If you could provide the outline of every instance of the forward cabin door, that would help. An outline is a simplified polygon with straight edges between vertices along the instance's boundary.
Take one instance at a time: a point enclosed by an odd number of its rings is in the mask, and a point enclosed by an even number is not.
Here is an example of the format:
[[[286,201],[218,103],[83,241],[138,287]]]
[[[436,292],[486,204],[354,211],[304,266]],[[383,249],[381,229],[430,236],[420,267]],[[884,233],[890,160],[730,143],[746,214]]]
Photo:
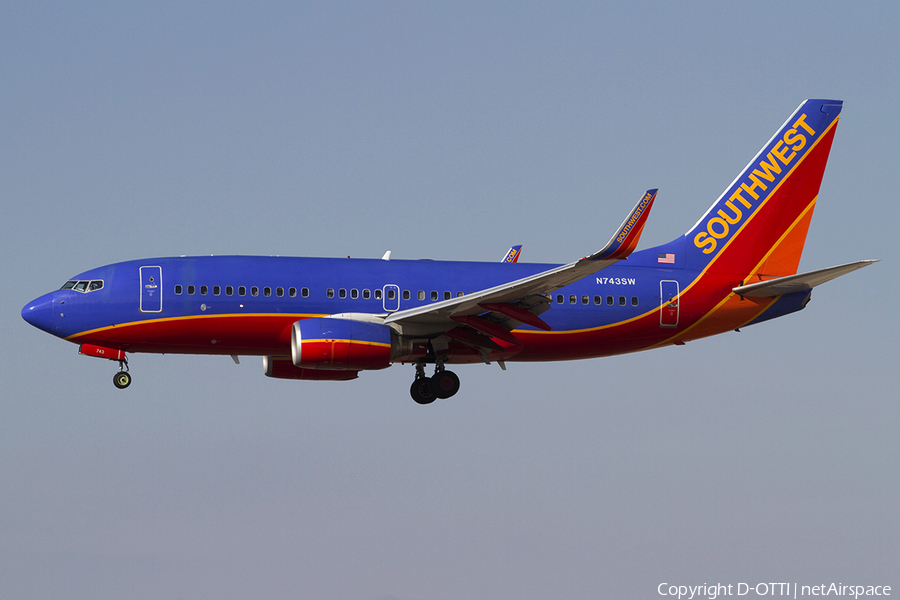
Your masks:
[[[140,296],[140,311],[144,313],[157,313],[162,312],[162,297],[161,266],[142,266],[140,269],[140,283],[141,287]]]
[[[389,284],[384,286],[382,290],[383,296],[383,310],[386,312],[394,312],[399,310],[400,306],[400,289],[398,285],[393,284]]]
[[[677,281],[665,280],[660,281],[661,304],[660,326],[672,328],[677,327],[679,319],[679,285]]]

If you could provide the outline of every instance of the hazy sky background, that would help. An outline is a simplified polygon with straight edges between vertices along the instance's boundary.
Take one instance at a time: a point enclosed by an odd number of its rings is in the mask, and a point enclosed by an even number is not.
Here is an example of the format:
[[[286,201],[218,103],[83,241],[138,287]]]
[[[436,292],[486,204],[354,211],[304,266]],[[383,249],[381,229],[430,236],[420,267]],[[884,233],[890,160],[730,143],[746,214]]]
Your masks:
[[[889,585],[900,595],[900,434],[897,247],[899,5],[895,2],[607,3],[376,3],[5,3],[0,20],[0,265],[2,269],[0,445],[0,596],[35,599],[210,599],[433,600],[585,598],[658,598],[658,584],[790,582]],[[112,387],[115,363],[78,356],[76,347],[32,328],[20,318],[21,306],[90,267],[141,257],[224,253],[375,257],[498,260],[512,243],[524,244],[523,261],[565,262],[599,249],[647,187],[661,188],[641,246],[664,243],[689,229],[803,99],[813,97],[846,101],[800,269],[811,270],[872,257],[884,262],[817,288],[806,311],[742,331],[648,353],[571,363],[462,366],[459,395],[423,408],[408,397],[413,368],[399,365],[346,383],[267,380],[257,358],[135,355],[129,390]]]

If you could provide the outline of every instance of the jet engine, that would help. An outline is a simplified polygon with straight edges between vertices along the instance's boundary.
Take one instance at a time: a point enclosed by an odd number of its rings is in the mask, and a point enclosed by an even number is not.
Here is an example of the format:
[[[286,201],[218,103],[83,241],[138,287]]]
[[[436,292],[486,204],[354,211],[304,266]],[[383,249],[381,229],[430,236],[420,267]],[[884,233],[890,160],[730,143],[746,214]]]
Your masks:
[[[325,317],[304,319],[296,322],[292,325],[291,339],[292,361],[297,368],[308,369],[346,371],[373,370],[387,368],[392,360],[411,352],[411,344],[407,341],[402,341],[399,335],[387,325],[357,320]]]

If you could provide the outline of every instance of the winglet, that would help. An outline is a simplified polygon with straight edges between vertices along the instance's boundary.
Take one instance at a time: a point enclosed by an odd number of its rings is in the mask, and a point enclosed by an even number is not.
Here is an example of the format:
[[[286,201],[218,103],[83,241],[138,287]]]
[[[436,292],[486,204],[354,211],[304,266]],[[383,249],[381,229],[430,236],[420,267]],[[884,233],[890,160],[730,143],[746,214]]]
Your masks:
[[[637,204],[608,243],[603,249],[586,258],[590,260],[618,260],[625,259],[636,247],[656,196],[658,189],[649,189]]]
[[[513,245],[508,251],[504,257],[501,261],[503,263],[515,263],[518,261],[521,251],[522,245]]]

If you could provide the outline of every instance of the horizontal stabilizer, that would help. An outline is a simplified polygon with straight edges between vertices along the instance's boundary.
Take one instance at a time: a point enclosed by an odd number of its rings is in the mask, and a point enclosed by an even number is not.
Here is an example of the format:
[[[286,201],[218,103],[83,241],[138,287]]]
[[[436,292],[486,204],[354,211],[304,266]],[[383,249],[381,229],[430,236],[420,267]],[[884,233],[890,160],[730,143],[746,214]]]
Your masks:
[[[806,273],[794,275],[732,288],[734,293],[747,297],[773,297],[808,290],[821,284],[879,261],[875,260],[864,260],[857,262]]]

